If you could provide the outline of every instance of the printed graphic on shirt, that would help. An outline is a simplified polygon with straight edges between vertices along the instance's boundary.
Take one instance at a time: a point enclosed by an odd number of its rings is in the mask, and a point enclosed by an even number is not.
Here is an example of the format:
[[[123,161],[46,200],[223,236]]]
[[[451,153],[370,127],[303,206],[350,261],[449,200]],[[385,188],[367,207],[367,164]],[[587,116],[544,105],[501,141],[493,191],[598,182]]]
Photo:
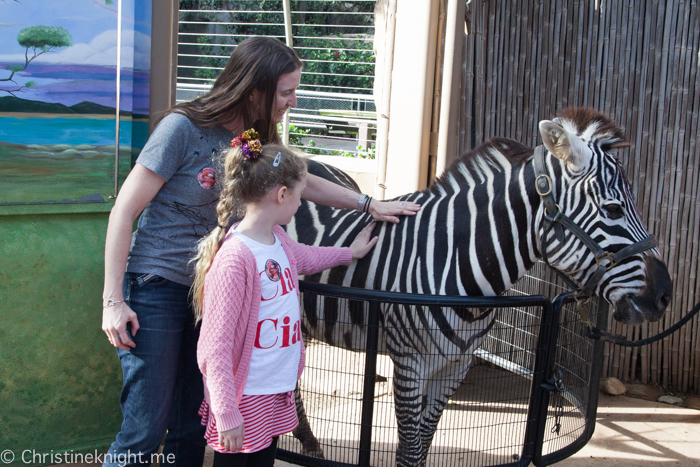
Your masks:
[[[206,167],[201,169],[197,175],[197,180],[200,186],[201,187],[206,190],[210,190],[214,188],[216,184],[217,178],[216,171],[211,167]]]
[[[265,272],[267,276],[271,281],[276,282],[280,280],[281,267],[280,267],[279,263],[272,259],[268,259],[265,264]]]
[[[162,203],[176,213],[187,218],[191,223],[191,227],[195,236],[200,236],[200,237],[208,234],[212,229],[216,221],[207,217],[206,214],[212,211],[205,209],[206,207],[217,204],[218,200],[214,199],[213,201],[207,204],[190,206],[175,201],[171,203]]]
[[[266,269],[259,273],[262,281],[264,273],[271,282],[279,282],[276,287],[272,287],[263,285],[262,288],[261,301],[264,302],[287,295],[295,290],[294,282],[292,279],[292,274],[290,268],[285,268],[283,273],[281,273],[281,266],[273,260],[268,260],[266,263]]]

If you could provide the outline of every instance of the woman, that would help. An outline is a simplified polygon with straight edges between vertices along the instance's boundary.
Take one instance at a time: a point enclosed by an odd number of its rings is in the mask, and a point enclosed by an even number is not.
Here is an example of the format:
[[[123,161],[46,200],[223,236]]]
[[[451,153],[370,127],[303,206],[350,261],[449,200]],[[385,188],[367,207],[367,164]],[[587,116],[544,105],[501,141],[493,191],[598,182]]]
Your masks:
[[[219,150],[229,145],[232,138],[253,126],[259,133],[263,142],[280,143],[277,128],[287,110],[296,105],[296,92],[301,76],[301,62],[293,51],[274,38],[249,38],[237,47],[209,93],[195,101],[175,106],[154,131],[124,183],[110,215],[105,248],[105,283],[103,295],[103,330],[116,348],[122,364],[123,384],[120,402],[124,418],[121,430],[106,456],[104,465],[149,465],[167,429],[167,435],[163,455],[167,464],[191,467],[202,464],[205,442],[197,411],[203,398],[202,378],[196,363],[197,328],[188,296],[194,270],[189,262],[195,252],[197,241],[217,225],[216,205],[219,199],[216,182]],[[369,202],[368,198],[314,176],[309,176],[302,196],[307,200],[341,208],[368,210],[376,220],[398,222],[396,215],[414,215],[420,208],[415,203]],[[137,229],[132,235],[132,224],[143,210]]]

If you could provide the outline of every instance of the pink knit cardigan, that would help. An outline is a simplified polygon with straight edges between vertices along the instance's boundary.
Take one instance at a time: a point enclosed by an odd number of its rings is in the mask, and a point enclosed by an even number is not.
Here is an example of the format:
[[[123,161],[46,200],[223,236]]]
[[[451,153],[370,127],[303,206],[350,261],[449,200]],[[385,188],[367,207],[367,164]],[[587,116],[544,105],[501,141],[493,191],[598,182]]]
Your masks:
[[[258,320],[261,292],[261,284],[254,255],[242,241],[229,231],[205,278],[202,323],[197,353],[199,367],[204,377],[205,397],[215,417],[219,432],[227,431],[241,425],[244,421],[239,410],[239,405],[248,374]],[[353,258],[349,248],[315,247],[300,244],[292,240],[281,227],[275,225],[274,232],[280,240],[289,260],[295,287],[298,295],[298,274],[312,274],[337,265],[349,265]],[[302,341],[298,378],[303,370],[305,358],[304,346]]]

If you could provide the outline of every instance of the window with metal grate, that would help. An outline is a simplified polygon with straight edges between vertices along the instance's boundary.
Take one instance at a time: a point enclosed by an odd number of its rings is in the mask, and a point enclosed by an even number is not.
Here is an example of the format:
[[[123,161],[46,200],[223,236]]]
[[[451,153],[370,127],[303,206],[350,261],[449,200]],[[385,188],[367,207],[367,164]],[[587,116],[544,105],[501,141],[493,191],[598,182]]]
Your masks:
[[[375,59],[373,51],[374,29],[374,0],[290,0],[291,22],[286,25],[283,10],[283,0],[209,0],[189,1],[181,0],[180,5],[177,80],[177,102],[192,100],[208,91],[238,43],[250,36],[269,36],[285,41],[286,28],[291,29],[293,46],[304,62],[301,83],[297,93],[298,106],[290,111],[289,144],[308,153],[374,158],[374,139],[376,132],[376,110],[373,94]]]

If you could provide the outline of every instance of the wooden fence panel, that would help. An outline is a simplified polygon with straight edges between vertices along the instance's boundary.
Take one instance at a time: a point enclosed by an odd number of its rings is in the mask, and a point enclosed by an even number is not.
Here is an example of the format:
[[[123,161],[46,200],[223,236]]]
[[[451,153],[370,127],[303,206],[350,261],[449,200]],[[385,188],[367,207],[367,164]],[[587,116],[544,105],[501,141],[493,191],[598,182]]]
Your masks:
[[[610,320],[608,329],[635,339],[648,337],[680,320],[700,299],[700,175],[698,171],[700,119],[700,20],[697,1],[653,0],[630,2],[622,0],[524,1],[473,1],[468,5],[469,33],[465,38],[462,79],[463,93],[458,146],[461,153],[494,136],[509,137],[535,147],[539,142],[538,121],[551,118],[565,106],[590,106],[611,116],[628,134],[632,147],[618,152],[631,181],[641,215],[651,234],[655,235],[674,282],[673,301],[662,321],[637,327],[625,326]],[[700,392],[700,323],[696,317],[684,329],[651,346],[630,349],[608,346],[605,354],[604,375],[656,384],[686,392]]]

